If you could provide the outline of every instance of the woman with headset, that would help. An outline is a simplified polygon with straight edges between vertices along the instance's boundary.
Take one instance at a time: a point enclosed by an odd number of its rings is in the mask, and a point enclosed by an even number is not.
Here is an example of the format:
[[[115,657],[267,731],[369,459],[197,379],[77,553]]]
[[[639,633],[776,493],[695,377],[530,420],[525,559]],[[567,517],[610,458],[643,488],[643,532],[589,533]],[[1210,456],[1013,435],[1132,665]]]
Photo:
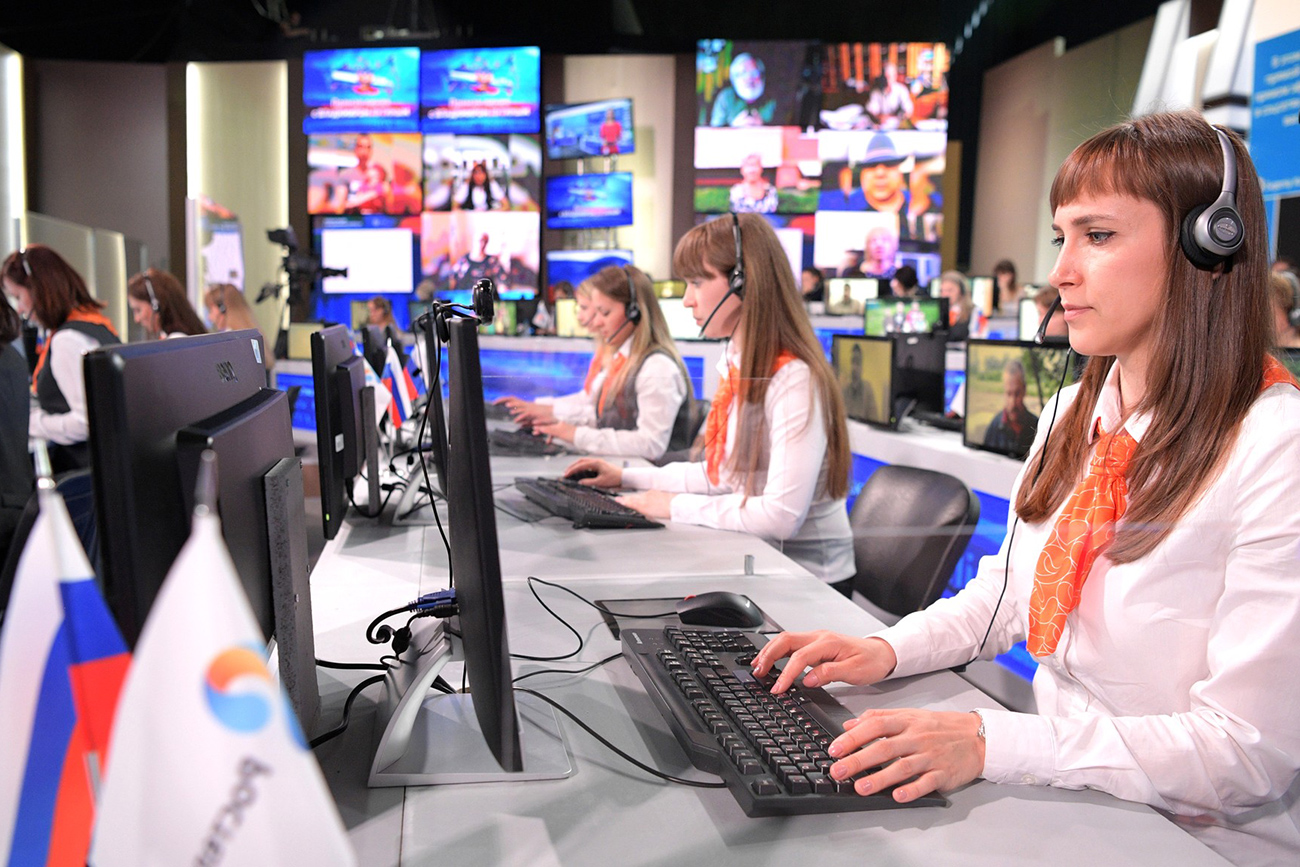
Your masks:
[[[784,250],[771,226],[760,215],[730,214],[694,228],[679,241],[674,254],[674,271],[688,283],[685,299],[706,337],[730,338],[720,365],[721,383],[714,396],[704,432],[704,451],[700,461],[672,463],[660,468],[618,468],[605,461],[581,459],[567,470],[569,476],[597,473],[583,484],[640,489],[620,499],[648,516],[752,533],[770,541],[823,580],[846,592],[855,572],[853,544],[846,508],[850,458],[844,404],[837,381],[812,330]]]
[[[37,243],[9,255],[0,267],[3,290],[14,302],[19,315],[31,318],[48,333],[39,352],[31,385],[37,404],[30,409],[28,436],[47,439],[54,472],[89,467],[88,426],[85,387],[82,372],[82,355],[96,348],[121,342],[113,326],[101,311],[103,305],[92,297],[82,277],[53,249]]]
[[[144,329],[150,339],[155,339],[202,334],[206,333],[206,329],[186,296],[185,291],[178,280],[168,272],[150,268],[131,277],[128,281],[128,304],[131,309],[134,321]]]
[[[899,802],[983,778],[998,783],[1096,789],[1153,806],[1236,864],[1300,862],[1300,718],[1289,688],[1300,652],[1300,586],[1295,578],[1300,529],[1300,387],[1272,357],[1264,211],[1259,181],[1240,138],[1188,112],[1148,115],[1103,131],[1076,148],[1058,172],[1050,194],[1059,256],[1049,280],[1059,291],[1073,349],[1090,359],[1081,381],[1053,397],[1012,495],[1013,513],[1005,543],[962,592],[865,639],[824,632],[778,635],[754,660],[757,674],[790,657],[773,690],[781,693],[802,673],[807,686],[839,681],[862,684],[989,659],[1023,639],[1039,664],[1034,680],[1037,715],[983,708],[968,712],[881,710],[862,713],[832,745],[832,778],[855,780],[860,793],[892,787]]]
[[[640,270],[631,265],[605,267],[583,283],[590,289],[590,330],[609,348],[586,396],[565,415],[532,422],[533,431],[569,442],[582,451],[659,460],[667,451],[688,448],[693,400],[689,378],[655,297],[650,279]]]

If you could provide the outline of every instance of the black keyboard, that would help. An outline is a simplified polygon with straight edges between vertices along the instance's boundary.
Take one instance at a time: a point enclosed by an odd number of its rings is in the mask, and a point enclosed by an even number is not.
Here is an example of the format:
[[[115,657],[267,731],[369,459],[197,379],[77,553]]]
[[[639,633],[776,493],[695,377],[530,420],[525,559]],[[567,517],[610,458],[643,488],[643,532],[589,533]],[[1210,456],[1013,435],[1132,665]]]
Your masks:
[[[507,405],[503,403],[500,404],[489,401],[485,401],[484,405],[485,419],[491,421],[495,420],[500,421],[508,421],[512,419],[511,414]]]
[[[862,796],[852,790],[852,781],[834,781],[829,775],[831,761],[826,748],[854,715],[823,689],[796,685],[779,697],[769,693],[777,675],[756,678],[749,665],[766,638],[762,634],[730,629],[694,629],[671,626],[661,629],[625,629],[621,633],[623,653],[695,767],[721,776],[747,816],[757,817],[871,810],[919,806],[946,806],[947,799],[933,794],[902,805],[893,800],[891,789]]]
[[[545,456],[563,454],[568,451],[564,446],[548,441],[547,437],[521,429],[506,430],[496,429],[489,432],[489,453],[501,456]]]
[[[536,503],[553,514],[571,520],[575,528],[623,529],[662,528],[663,524],[646,517],[639,512],[618,502],[613,497],[574,481],[539,478],[518,478],[514,484],[529,501]]]

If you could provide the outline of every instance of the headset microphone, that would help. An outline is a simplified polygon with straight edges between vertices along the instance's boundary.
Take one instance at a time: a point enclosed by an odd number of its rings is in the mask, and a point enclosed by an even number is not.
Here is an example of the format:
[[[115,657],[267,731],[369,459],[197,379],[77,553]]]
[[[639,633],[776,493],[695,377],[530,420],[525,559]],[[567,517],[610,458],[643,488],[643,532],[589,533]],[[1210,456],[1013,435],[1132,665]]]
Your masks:
[[[745,283],[742,237],[738,214],[731,212],[734,246],[735,244],[735,265],[729,277],[729,286],[728,290],[708,316],[701,328],[699,337],[703,338],[708,326],[726,301],[733,295],[743,298]]]
[[[1052,318],[1058,310],[1062,308],[1062,298],[1058,295],[1053,301],[1042,321],[1032,341],[1038,345],[1042,345],[1046,337],[1046,332]]]

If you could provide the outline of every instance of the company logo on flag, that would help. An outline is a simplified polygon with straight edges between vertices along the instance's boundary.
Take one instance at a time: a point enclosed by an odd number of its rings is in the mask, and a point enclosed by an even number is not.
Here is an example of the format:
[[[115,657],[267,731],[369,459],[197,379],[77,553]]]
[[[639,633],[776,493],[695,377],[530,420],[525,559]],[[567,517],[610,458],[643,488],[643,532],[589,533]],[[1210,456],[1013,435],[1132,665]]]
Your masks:
[[[265,726],[270,717],[272,707],[269,696],[274,692],[272,679],[255,648],[240,646],[224,650],[213,659],[206,672],[204,691],[208,706],[216,718],[233,731],[244,733],[256,732]]]

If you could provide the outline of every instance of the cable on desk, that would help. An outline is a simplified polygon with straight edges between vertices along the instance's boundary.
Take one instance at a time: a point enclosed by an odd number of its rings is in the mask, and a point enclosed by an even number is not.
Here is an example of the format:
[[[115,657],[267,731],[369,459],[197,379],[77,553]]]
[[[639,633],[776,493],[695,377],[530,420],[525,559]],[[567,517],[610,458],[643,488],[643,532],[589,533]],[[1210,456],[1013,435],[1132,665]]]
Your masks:
[[[726,783],[719,781],[715,782],[695,780],[678,777],[662,772],[644,763],[623,751],[580,719],[566,708],[547,696],[532,689],[516,687],[515,691],[531,695],[545,702],[566,716],[608,749],[620,757],[644,771],[658,778],[683,785],[701,788],[726,788]]]
[[[516,684],[527,678],[545,674],[557,674],[578,675],[586,673],[620,658],[623,654],[617,653],[582,668],[571,670],[551,668],[541,669],[521,675],[513,679],[512,683]]]
[[[339,726],[312,739],[309,743],[310,748],[314,749],[318,746],[336,737],[345,731],[349,723],[351,708],[355,700],[364,689],[373,684],[385,681],[385,675],[376,675],[364,680],[352,689],[345,702],[343,710],[342,720]]]
[[[347,663],[324,660],[317,658],[314,663],[320,667],[333,669],[352,670],[366,670],[387,671],[388,667],[382,664],[382,660],[378,663]]]
[[[530,576],[528,580],[533,581],[562,590],[568,593],[589,606],[597,610],[615,617],[622,617],[630,619],[651,619],[677,615],[675,609],[667,612],[634,614],[612,611],[589,600],[567,587]]]

